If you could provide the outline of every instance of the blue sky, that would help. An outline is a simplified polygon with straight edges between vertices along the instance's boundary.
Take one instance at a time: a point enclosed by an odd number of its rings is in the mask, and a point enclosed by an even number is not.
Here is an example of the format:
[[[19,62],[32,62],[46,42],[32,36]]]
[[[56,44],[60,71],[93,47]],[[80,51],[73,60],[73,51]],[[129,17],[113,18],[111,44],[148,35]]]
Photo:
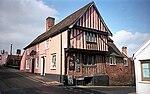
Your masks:
[[[150,24],[150,1],[148,0],[93,0],[101,14],[104,20],[111,31],[114,35],[113,40],[114,38],[115,43],[120,50],[121,50],[122,46],[127,46],[128,48],[128,50],[129,56],[133,56],[132,55],[144,42],[148,40],[150,36],[149,37],[150,28],[149,30]],[[90,0],[44,0],[44,3],[51,7],[54,7],[58,12],[59,10],[58,18],[56,21],[58,22],[70,14],[82,7],[92,1]],[[145,38],[138,41],[139,38],[143,38],[144,36]],[[143,35],[139,35],[142,34],[143,32]],[[124,36],[122,35],[123,33],[124,35]]]
[[[39,35],[44,32],[45,32],[45,19],[49,16],[55,17],[56,19],[56,23],[57,23],[62,20],[69,15],[87,4],[92,1],[90,0],[0,0],[0,49],[4,49],[8,51],[9,53],[10,49],[10,45],[12,42],[13,46],[13,52],[15,53],[18,48],[22,50],[26,46]],[[136,51],[142,44],[150,39],[150,28],[149,30],[150,24],[150,0],[93,0],[99,11],[104,20],[109,28],[113,34],[112,38],[117,47],[121,50],[122,45],[123,46],[127,46],[128,50],[128,55],[132,57],[132,54],[136,52]]]
[[[150,25],[150,1],[148,0],[93,0],[95,3],[103,18],[108,26],[112,32],[116,32],[120,30],[124,29],[128,30],[132,32],[138,31],[143,32],[150,32],[148,29]],[[58,22],[64,18],[78,9],[82,7],[92,1],[90,0],[44,0],[44,3],[51,7],[53,7],[57,10],[59,11],[59,16],[58,14],[59,19],[57,19],[57,23]]]

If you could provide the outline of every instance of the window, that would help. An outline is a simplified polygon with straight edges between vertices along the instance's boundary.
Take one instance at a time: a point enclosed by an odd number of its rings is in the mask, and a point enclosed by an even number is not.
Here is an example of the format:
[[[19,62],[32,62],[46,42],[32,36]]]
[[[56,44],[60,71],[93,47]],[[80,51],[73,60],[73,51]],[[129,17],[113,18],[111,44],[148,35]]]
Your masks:
[[[89,41],[89,33],[87,31],[86,40],[87,41]]]
[[[150,81],[150,61],[141,61],[142,63],[141,62],[142,75],[142,80],[145,81]]]
[[[86,41],[89,42],[96,42],[96,35],[92,33],[88,33],[87,31],[86,37]]]
[[[110,65],[116,65],[116,57],[114,56],[112,57],[110,57],[109,60]]]
[[[56,69],[56,54],[52,54],[51,57],[52,57],[51,68],[52,69]]]
[[[36,69],[40,68],[39,67],[39,58],[36,58]]]
[[[30,55],[30,49],[27,49],[27,55]]]
[[[30,59],[29,59],[27,60],[26,61],[26,69],[30,69]]]
[[[88,55],[84,55],[84,65],[95,65],[95,55],[91,55],[87,54]]]
[[[36,52],[40,51],[39,50],[39,44],[37,44],[36,47]]]
[[[124,65],[124,66],[128,66],[128,63],[127,58],[125,58],[123,59]]]
[[[93,42],[96,42],[96,37],[94,33],[93,36]]]
[[[48,49],[49,47],[49,40],[48,38],[45,42],[45,49]]]

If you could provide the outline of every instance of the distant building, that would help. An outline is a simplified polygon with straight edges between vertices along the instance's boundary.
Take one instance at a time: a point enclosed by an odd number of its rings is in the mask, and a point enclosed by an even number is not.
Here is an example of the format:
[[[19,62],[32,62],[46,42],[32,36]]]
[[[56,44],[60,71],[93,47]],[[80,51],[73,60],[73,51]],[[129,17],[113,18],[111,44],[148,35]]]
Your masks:
[[[7,58],[8,56],[8,52],[4,50],[1,50],[1,63],[0,61],[1,64],[0,65],[5,65],[6,63]]]
[[[135,72],[136,78],[136,94],[150,94],[150,39],[148,42],[141,46],[139,50],[138,49],[134,55]]]
[[[8,55],[6,62],[6,64],[8,67],[17,68],[15,69],[20,69],[20,65],[22,57],[23,56],[17,55]]]

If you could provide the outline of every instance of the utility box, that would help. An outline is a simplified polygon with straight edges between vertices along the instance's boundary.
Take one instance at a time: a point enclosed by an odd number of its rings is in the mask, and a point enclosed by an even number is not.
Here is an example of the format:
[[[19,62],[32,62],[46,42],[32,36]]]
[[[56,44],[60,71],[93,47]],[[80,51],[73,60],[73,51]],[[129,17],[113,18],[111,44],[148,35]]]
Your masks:
[[[93,79],[93,85],[96,86],[109,86],[109,76],[107,75],[97,75],[99,76],[94,76]]]

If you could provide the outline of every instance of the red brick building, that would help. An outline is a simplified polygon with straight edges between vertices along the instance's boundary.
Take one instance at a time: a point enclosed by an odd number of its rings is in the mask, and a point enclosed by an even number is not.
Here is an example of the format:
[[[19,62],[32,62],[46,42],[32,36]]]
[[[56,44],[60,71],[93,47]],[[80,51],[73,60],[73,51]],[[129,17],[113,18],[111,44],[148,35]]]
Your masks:
[[[127,56],[127,47],[122,47],[122,52],[120,52],[113,42],[114,41],[109,38],[108,44],[109,46],[109,56],[106,63],[107,74],[109,75],[109,85],[129,85],[134,84],[134,64],[132,60],[132,59]]]

